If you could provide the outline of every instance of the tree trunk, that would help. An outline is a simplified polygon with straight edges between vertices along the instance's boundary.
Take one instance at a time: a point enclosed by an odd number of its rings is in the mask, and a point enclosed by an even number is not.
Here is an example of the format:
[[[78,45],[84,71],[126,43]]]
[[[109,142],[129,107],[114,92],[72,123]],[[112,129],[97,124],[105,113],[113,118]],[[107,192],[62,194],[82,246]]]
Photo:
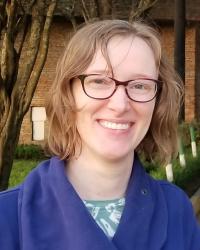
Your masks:
[[[174,65],[176,70],[184,82],[185,82],[185,24],[186,20],[185,13],[186,12],[185,5],[185,0],[175,0],[175,15],[174,24],[175,40],[174,59]],[[183,103],[180,112],[180,119],[182,122],[185,118],[185,105],[183,101]]]
[[[6,5],[7,22],[1,35],[3,37],[1,46],[0,83],[0,190],[5,190],[8,186],[9,177],[11,172],[15,149],[18,142],[22,122],[24,116],[28,110],[42,70],[46,59],[48,49],[50,28],[57,0],[53,0],[49,1],[45,0],[40,0],[32,1],[29,9],[31,20],[28,33],[26,26],[24,28],[21,34],[21,41],[18,41],[18,51],[15,47],[16,35],[17,28],[16,24],[22,16],[16,15],[18,8],[19,1],[11,0]],[[26,41],[26,45],[22,56],[23,48],[25,39]]]
[[[6,125],[5,125],[1,134],[0,141],[0,167],[1,165],[0,172],[0,191],[4,190],[8,188],[8,184],[11,171],[13,162],[14,154],[18,140],[20,131],[21,124],[23,119],[23,116],[19,117],[11,110],[9,114],[10,117],[7,120]]]

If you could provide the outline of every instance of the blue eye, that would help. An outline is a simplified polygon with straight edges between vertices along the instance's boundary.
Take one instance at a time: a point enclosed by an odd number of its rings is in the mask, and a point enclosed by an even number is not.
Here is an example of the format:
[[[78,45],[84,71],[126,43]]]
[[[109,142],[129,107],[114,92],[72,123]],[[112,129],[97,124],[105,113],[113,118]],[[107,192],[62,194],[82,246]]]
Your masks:
[[[97,84],[105,84],[107,82],[103,79],[102,79],[96,78],[98,79],[93,79],[92,81]]]
[[[142,80],[138,79],[140,80],[134,80],[130,82],[129,83],[128,87],[129,91],[130,91],[136,94],[146,94],[155,90],[155,82],[151,80],[141,79]]]
[[[136,83],[138,84],[135,84],[131,87],[138,89],[145,89],[145,85],[140,83]]]
[[[85,83],[86,85],[94,88],[97,87],[105,88],[115,85],[115,84],[112,79],[108,78],[109,77],[101,76],[92,75],[88,76],[85,80]]]

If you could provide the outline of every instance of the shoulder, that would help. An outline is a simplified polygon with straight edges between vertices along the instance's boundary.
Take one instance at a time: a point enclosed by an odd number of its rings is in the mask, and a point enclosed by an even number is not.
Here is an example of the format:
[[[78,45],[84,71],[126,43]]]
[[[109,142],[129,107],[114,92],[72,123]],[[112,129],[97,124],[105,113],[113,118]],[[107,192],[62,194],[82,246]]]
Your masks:
[[[166,181],[157,181],[162,191],[169,211],[171,216],[175,219],[181,216],[184,220],[184,223],[188,223],[187,225],[189,226],[193,220],[197,221],[194,212],[192,204],[189,197],[188,196],[182,189],[173,184]]]
[[[49,159],[48,161],[41,162],[35,169],[31,171],[25,179],[23,183],[14,188],[13,188],[0,192],[0,216],[2,216],[5,212],[5,214],[9,214],[9,212],[12,218],[14,214],[17,215],[17,214],[18,213],[13,213],[14,210],[16,212],[20,201],[21,192],[23,192],[24,187],[24,183],[25,183],[30,179],[30,175],[32,177],[31,179],[35,180],[39,179],[40,176],[45,175],[45,171],[48,171],[48,168],[50,164],[49,161],[50,163]],[[0,222],[1,224],[1,220]]]
[[[13,223],[17,222],[17,218],[18,214],[17,210],[18,208],[18,198],[20,187],[16,187],[16,188],[1,192],[0,193],[0,226],[4,225],[6,227],[9,225],[8,221],[12,221],[12,223]]]
[[[57,158],[55,157],[50,159],[42,162],[34,169],[27,176],[22,184],[14,188],[6,190],[7,191],[0,192],[0,228],[4,229],[0,233],[0,250],[8,250],[19,249],[20,241],[21,220],[21,210],[24,203],[31,202],[28,204],[32,204],[35,198],[37,201],[41,198],[39,197],[47,194],[43,190],[49,190],[49,187],[51,184],[57,177],[57,171],[61,176],[63,168],[63,162]]]
[[[18,249],[19,245],[19,232],[18,227],[19,229],[18,222],[18,198],[20,187],[20,186],[13,189],[11,189],[6,191],[0,192],[0,228],[4,229],[0,232],[0,241],[1,249],[4,250],[14,249]]]
[[[164,180],[155,180],[156,183],[157,181],[157,183],[161,188],[166,198],[170,198],[170,201],[172,197],[173,198],[180,202],[182,200],[189,200],[189,199],[185,192],[180,188],[174,184]]]
[[[9,214],[11,209],[13,211],[15,208],[17,211],[18,198],[20,187],[19,185],[18,187],[1,192],[0,193],[0,217],[2,220],[2,214]],[[1,224],[1,220],[0,221]]]
[[[179,213],[180,215],[180,212],[191,212],[192,208],[192,205],[189,198],[185,192],[182,189],[175,185],[166,181],[160,180],[159,180],[155,182],[157,182],[161,189],[165,199],[169,208],[172,206],[173,208],[173,210],[175,213],[177,208]]]
[[[169,237],[174,237],[177,239],[181,237],[183,242],[185,242],[185,248],[190,250],[196,249],[200,250],[200,227],[197,221],[197,219],[194,213],[192,205],[189,198],[184,191],[175,185],[166,181],[156,180],[152,179],[152,182],[154,182],[154,187],[160,190],[156,196],[162,196],[163,202],[158,203],[157,209],[163,209],[163,204],[165,204],[167,211],[168,222],[168,226],[169,232],[168,230]],[[196,247],[199,246],[199,248]]]
[[[189,198],[185,192],[180,188],[177,186],[167,181],[161,180],[156,180],[152,179],[152,181],[154,184],[154,188],[155,188],[160,190],[159,194],[162,195],[163,198],[167,206],[169,214],[172,215],[174,214],[176,217],[178,212],[179,216],[181,214],[189,213],[193,212],[192,205]]]

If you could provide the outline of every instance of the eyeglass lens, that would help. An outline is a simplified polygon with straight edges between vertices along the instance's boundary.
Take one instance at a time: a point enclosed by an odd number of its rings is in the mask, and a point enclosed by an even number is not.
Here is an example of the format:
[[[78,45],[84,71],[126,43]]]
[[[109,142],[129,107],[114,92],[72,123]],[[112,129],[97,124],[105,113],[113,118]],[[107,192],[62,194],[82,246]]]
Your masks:
[[[117,85],[123,85],[120,81],[120,84],[115,80],[109,77],[102,75],[88,75],[83,78],[83,80],[84,90],[87,95],[92,98],[99,99],[104,99],[108,98],[112,96],[116,89]],[[135,101],[142,102],[147,102],[151,100],[155,97],[157,90],[157,84],[155,80],[151,79],[144,79],[140,79],[132,80],[128,81],[128,84],[124,84],[125,85],[127,85],[126,88],[127,93],[129,98]]]

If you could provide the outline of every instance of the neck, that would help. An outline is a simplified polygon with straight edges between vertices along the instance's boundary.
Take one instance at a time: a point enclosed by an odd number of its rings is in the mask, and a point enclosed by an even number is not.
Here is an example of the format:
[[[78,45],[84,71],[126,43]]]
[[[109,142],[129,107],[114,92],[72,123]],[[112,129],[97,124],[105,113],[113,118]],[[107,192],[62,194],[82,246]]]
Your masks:
[[[88,157],[88,155],[81,154],[78,158],[71,159],[66,168],[66,173],[68,177],[74,188],[81,198],[87,200],[107,200],[120,198],[124,196],[126,191],[129,179],[131,174],[133,161],[133,155],[128,156],[126,159],[119,159],[115,161],[110,161],[102,159],[98,159],[98,156],[92,157],[93,156]]]

